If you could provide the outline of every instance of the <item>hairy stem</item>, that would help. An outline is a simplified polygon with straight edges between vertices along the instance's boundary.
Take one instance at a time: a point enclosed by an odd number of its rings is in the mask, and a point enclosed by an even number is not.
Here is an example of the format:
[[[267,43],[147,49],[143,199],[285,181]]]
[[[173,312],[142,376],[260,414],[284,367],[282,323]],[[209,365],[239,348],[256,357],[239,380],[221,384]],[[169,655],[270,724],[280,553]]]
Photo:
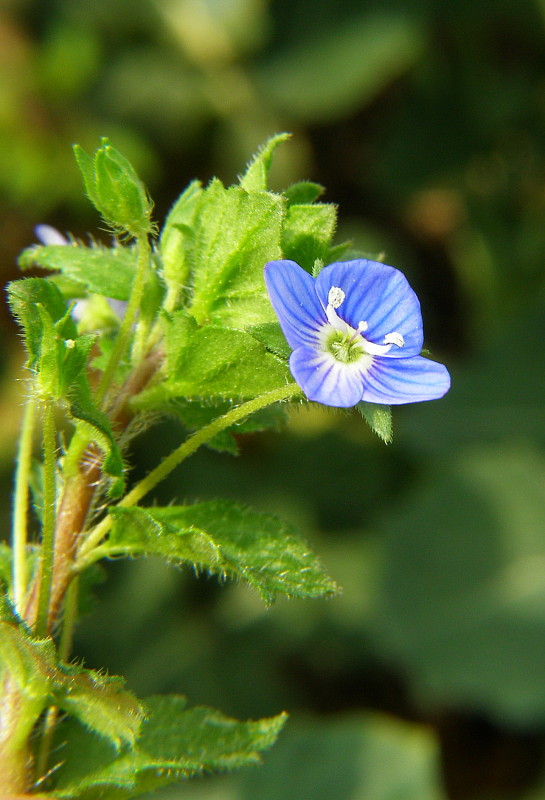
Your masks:
[[[31,777],[31,756],[28,742],[33,727],[40,712],[40,701],[25,697],[25,693],[10,676],[4,675],[0,685],[0,797],[5,798],[10,796],[22,795],[27,790]]]
[[[56,622],[67,589],[73,577],[73,565],[80,535],[84,529],[94,502],[101,477],[102,454],[95,445],[89,444],[87,434],[78,436],[77,428],[64,459],[64,469],[65,479],[56,517],[53,580],[49,609],[47,632],[51,632]],[[152,378],[161,359],[161,352],[154,351],[133,371],[120,391],[115,404],[111,411],[112,426],[119,430],[125,430],[133,415],[127,401],[144,388]],[[35,580],[25,608],[24,619],[29,626],[34,626],[37,612],[38,586]]]
[[[56,512],[56,442],[55,411],[53,402],[48,399],[44,404],[42,425],[43,429],[43,516],[42,539],[40,563],[40,580],[37,607],[36,628],[37,635],[42,636],[46,635],[48,624],[49,606],[53,576],[54,548]]]
[[[101,377],[96,394],[96,401],[99,405],[104,398],[112,382],[116,370],[128,347],[133,325],[137,316],[143,296],[146,278],[150,263],[151,249],[147,235],[138,236],[138,262],[129,300],[118,334],[115,345],[110,356],[108,363]]]
[[[251,414],[279,401],[291,399],[302,392],[296,383],[291,383],[263,394],[229,410],[226,414],[219,417],[189,437],[144,478],[119,502],[118,506],[127,507],[136,505],[141,499],[164,479],[167,475],[200,447],[222,431],[241,421]],[[107,516],[91,531],[80,549],[78,561],[75,566],[77,572],[96,559],[86,558],[101,541],[108,532],[112,523],[111,517]]]
[[[13,511],[13,528],[12,535],[13,553],[12,598],[17,613],[22,614],[27,587],[28,574],[26,553],[28,534],[28,514],[30,474],[32,462],[32,444],[35,419],[36,402],[33,397],[27,400],[23,417],[16,461],[15,481]]]

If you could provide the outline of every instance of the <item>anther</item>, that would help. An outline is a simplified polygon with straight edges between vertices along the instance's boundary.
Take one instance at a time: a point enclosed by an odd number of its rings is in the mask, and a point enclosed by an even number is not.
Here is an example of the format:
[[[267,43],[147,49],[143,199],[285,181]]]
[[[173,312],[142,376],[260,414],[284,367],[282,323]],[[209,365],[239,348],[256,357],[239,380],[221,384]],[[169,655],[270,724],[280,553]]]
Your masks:
[[[393,344],[399,347],[403,347],[405,343],[404,338],[400,333],[396,332],[388,333],[384,338],[384,344]]]
[[[337,287],[331,287],[328,294],[328,304],[334,309],[338,309],[343,302],[345,298],[345,293],[341,288]]]

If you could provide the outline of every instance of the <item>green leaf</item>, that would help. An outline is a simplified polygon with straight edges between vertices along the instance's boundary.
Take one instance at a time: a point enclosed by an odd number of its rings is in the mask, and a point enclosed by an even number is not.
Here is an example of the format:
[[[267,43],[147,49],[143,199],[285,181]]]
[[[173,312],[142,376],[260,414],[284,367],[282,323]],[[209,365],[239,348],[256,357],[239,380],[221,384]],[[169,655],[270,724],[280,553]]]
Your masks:
[[[366,402],[362,402],[357,403],[356,407],[371,429],[375,433],[387,444],[391,442],[393,438],[393,431],[392,414],[390,406]]]
[[[257,590],[266,603],[272,603],[277,593],[293,597],[318,597],[338,592],[334,582],[326,576],[317,558],[309,552],[307,544],[291,526],[273,515],[256,512],[244,506],[228,501],[211,501],[188,506],[175,506],[164,508],[113,508],[110,512],[113,518],[113,527],[109,538],[101,549],[105,556],[147,554],[156,554],[176,563],[187,563],[197,570],[205,570],[222,578],[228,577],[243,580]]]
[[[42,353],[42,344],[44,332],[44,310],[49,317],[52,325],[65,318],[65,331],[68,338],[74,338],[77,334],[75,323],[66,317],[67,307],[65,300],[55,284],[45,278],[28,278],[9,283],[7,289],[9,306],[16,319],[23,329],[28,358],[27,365],[29,369],[36,369]]]
[[[58,740],[65,743],[53,790],[55,797],[78,800],[125,800],[170,784],[211,771],[224,771],[260,763],[262,751],[271,748],[286,720],[286,714],[256,721],[241,722],[227,717],[220,712],[203,706],[187,709],[185,699],[179,696],[150,697],[146,702],[149,713],[135,747],[120,754],[82,729],[69,722],[60,727]]]
[[[113,480],[109,488],[108,495],[113,498],[119,497],[123,492],[125,483],[124,478],[124,467],[121,452],[114,437],[107,415],[98,408],[95,404],[88,384],[86,375],[82,373],[81,380],[74,384],[67,393],[70,415],[79,421],[80,427],[85,427],[91,441],[95,442],[105,456],[102,467],[105,473],[110,476]]]
[[[23,251],[19,258],[19,266],[24,270],[37,266],[47,269],[59,271],[86,287],[88,291],[119,300],[128,301],[136,267],[137,249],[118,246],[107,248],[97,244],[87,247],[79,243],[67,245],[32,246]]]
[[[282,249],[285,258],[293,260],[305,269],[310,272],[317,258],[327,264],[330,246],[336,227],[336,207],[332,205],[322,204],[312,205],[293,205],[289,207],[286,215],[282,237]]]
[[[265,143],[258,151],[249,164],[244,175],[240,179],[240,185],[246,192],[266,192],[268,188],[268,179],[273,155],[278,145],[286,141],[291,138],[291,134],[287,133],[280,133],[268,139]]]
[[[62,710],[75,717],[89,729],[110,742],[118,749],[124,744],[133,745],[138,735],[142,721],[145,715],[141,705],[133,695],[124,688],[124,680],[116,676],[106,676],[94,671],[75,666],[64,666],[56,679],[58,684],[55,693],[55,701]]]
[[[203,192],[202,185],[199,181],[193,181],[180,196],[169,211],[159,242],[165,277],[167,283],[175,282],[180,286],[185,286],[192,267],[192,251],[194,244],[194,226],[196,212]]]
[[[279,323],[277,322],[273,322],[251,327],[247,330],[251,335],[265,346],[267,350],[273,353],[280,358],[287,361],[292,351],[292,349],[286,340]]]
[[[285,201],[279,196],[264,192],[249,194],[240,187],[224,188],[220,181],[214,180],[203,193],[196,216],[194,255],[193,297],[190,310],[199,323],[212,322],[236,328],[241,328],[274,320],[275,316],[265,288],[263,269],[265,262],[281,257],[280,237]]]
[[[325,188],[319,184],[307,181],[300,181],[289,186],[283,193],[288,202],[288,206],[295,205],[306,205],[314,203],[325,191]]]
[[[135,408],[143,410],[162,405],[167,400],[178,397],[189,399],[201,398],[213,401],[220,399],[249,399],[283,385],[290,379],[286,366],[251,335],[243,331],[211,325],[199,328],[194,319],[182,311],[177,311],[165,321],[166,356],[165,381],[145,391],[131,403]]]
[[[104,676],[95,671],[76,666],[69,666],[59,663],[52,639],[36,639],[23,626],[2,620],[0,624],[0,670],[5,670],[21,689],[26,700],[33,703],[35,716],[38,716],[47,705],[54,704],[76,717],[91,730],[109,741],[117,748],[123,743],[134,743],[143,715],[142,708],[133,696],[123,688],[123,679]]]
[[[0,669],[6,670],[24,693],[27,698],[34,700],[43,708],[53,687],[56,671],[56,656],[53,644],[50,639],[36,639],[22,626],[3,620],[0,624]]]

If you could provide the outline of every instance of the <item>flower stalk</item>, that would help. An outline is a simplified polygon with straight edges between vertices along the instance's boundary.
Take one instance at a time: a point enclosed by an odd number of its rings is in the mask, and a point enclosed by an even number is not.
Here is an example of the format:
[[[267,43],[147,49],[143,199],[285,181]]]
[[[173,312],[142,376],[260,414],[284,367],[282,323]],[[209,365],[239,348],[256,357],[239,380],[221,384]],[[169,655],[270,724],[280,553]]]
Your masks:
[[[253,413],[277,402],[293,399],[302,392],[296,383],[290,383],[279,388],[263,394],[231,409],[225,414],[217,418],[189,437],[144,478],[117,504],[121,507],[130,507],[136,505],[169,474],[186,459],[195,453],[200,447],[222,431],[241,421]],[[81,546],[78,559],[75,565],[75,571],[79,572],[95,561],[100,557],[97,548],[112,526],[112,517],[106,516],[89,534]]]
[[[55,545],[56,502],[56,442],[55,409],[53,401],[47,398],[43,404],[42,424],[43,428],[43,459],[44,463],[43,476],[43,520],[39,586],[35,629],[37,636],[42,637],[47,633],[50,598],[53,580],[53,572]]]
[[[34,397],[29,397],[26,403],[23,416],[17,454],[14,488],[13,519],[13,527],[12,534],[13,548],[12,599],[17,613],[22,614],[27,587],[28,576],[27,555],[28,531],[29,487],[32,460],[32,448],[36,414],[36,401]]]

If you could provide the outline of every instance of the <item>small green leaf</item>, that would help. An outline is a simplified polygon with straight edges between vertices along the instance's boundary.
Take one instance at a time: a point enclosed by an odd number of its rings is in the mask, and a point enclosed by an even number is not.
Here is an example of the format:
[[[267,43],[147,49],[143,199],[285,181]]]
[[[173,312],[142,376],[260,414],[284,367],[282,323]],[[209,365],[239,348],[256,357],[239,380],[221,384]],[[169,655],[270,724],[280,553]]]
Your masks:
[[[114,437],[107,415],[95,405],[87,380],[86,375],[82,373],[80,381],[72,386],[67,394],[70,415],[79,421],[80,426],[85,427],[91,441],[95,442],[104,455],[103,469],[105,473],[113,479],[107,494],[114,499],[120,497],[124,489],[124,468],[121,452]]]
[[[291,138],[291,134],[287,133],[280,133],[270,138],[260,148],[249,164],[244,175],[240,179],[240,185],[246,192],[266,192],[268,188],[268,178],[273,155],[278,145],[286,141]]]
[[[387,444],[391,442],[393,438],[393,433],[392,414],[390,406],[366,402],[359,402],[356,407],[371,429],[375,433]]]
[[[283,193],[288,202],[288,206],[295,205],[306,205],[314,203],[325,191],[325,188],[319,184],[307,181],[300,181],[289,186]]]
[[[65,330],[67,338],[74,338],[77,334],[75,324],[66,316],[67,310],[67,305],[61,293],[55,284],[45,278],[29,278],[9,283],[7,289],[9,306],[13,314],[23,329],[28,358],[27,366],[31,369],[36,369],[42,353],[42,345],[44,333],[44,312],[49,317],[51,326],[62,319],[66,320]]]
[[[262,752],[270,748],[277,738],[287,718],[286,714],[260,720],[241,722],[228,717],[218,711],[202,706],[187,709],[185,699],[179,696],[149,697],[145,704],[150,713],[142,726],[141,735],[134,747],[119,754],[110,746],[69,721],[59,726],[58,739],[63,742],[62,760],[55,775],[54,797],[72,800],[127,800],[166,785],[183,781],[190,777],[213,771],[224,771],[260,763]]]
[[[227,326],[241,328],[274,320],[275,316],[264,284],[263,267],[266,262],[281,257],[280,238],[285,202],[280,196],[264,192],[249,194],[240,187],[224,188],[220,181],[214,180],[203,193],[196,216],[194,255],[193,297],[190,310],[199,323],[213,322]]]
[[[128,301],[136,267],[137,255],[136,248],[118,246],[107,248],[97,244],[87,247],[79,243],[66,245],[33,246],[23,251],[19,258],[19,266],[24,270],[37,266],[46,269],[60,271],[66,276],[81,284],[91,292],[119,300]]]
[[[336,229],[336,206],[324,204],[313,204],[311,205],[293,205],[289,207],[286,215],[282,237],[282,247],[285,258],[293,260],[305,269],[310,272],[317,258],[328,264],[330,245]]]
[[[147,554],[156,554],[176,563],[189,563],[197,570],[205,570],[222,578],[227,577],[243,580],[257,590],[266,603],[272,603],[277,593],[293,597],[317,597],[337,593],[337,586],[325,574],[315,555],[309,552],[307,544],[291,526],[274,516],[256,512],[244,506],[228,501],[211,501],[187,506],[175,506],[164,508],[128,508],[118,507],[111,510],[113,525],[110,537],[100,549],[105,556]]]

